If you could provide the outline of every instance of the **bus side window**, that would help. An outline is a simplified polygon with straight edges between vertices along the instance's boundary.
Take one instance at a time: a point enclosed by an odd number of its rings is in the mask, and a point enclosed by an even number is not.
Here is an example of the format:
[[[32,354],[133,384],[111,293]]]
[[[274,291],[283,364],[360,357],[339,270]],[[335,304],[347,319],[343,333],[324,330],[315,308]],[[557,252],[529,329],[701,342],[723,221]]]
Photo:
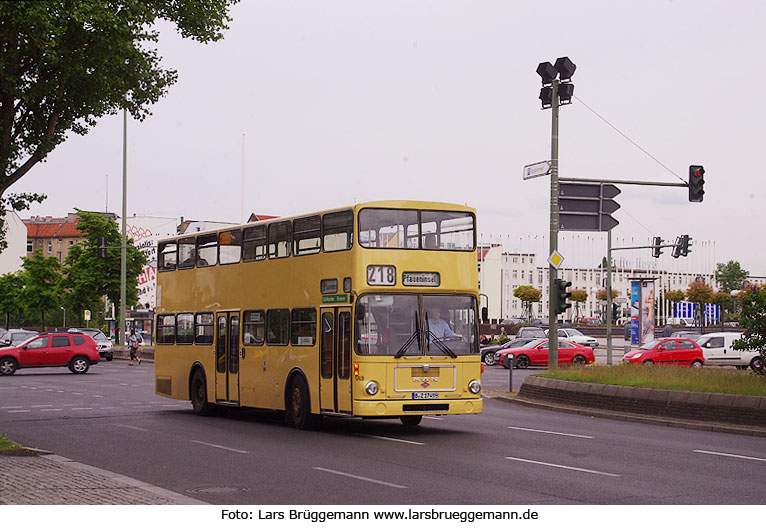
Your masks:
[[[297,308],[292,310],[291,331],[291,341],[292,345],[301,346],[314,346],[316,339],[316,308]]]
[[[196,243],[197,261],[197,267],[202,267],[213,266],[217,264],[218,244],[218,236],[214,233],[209,233],[211,234],[198,235]]]
[[[325,214],[322,218],[322,223],[323,251],[330,252],[351,249],[353,241],[353,211],[349,210]]]
[[[244,345],[248,346],[257,345],[261,345],[264,343],[265,329],[265,314],[264,310],[247,310],[243,312],[243,334],[242,341]]]
[[[259,225],[257,226],[248,227],[243,230],[243,261],[251,261],[262,260],[266,258],[266,225]]]
[[[176,329],[175,324],[175,316],[171,314],[161,314],[157,316],[157,344],[173,344],[175,341],[175,333]]]
[[[177,322],[175,331],[176,335],[176,344],[190,344],[194,343],[194,314],[190,313],[179,313],[176,318]]]
[[[293,236],[294,244],[293,253],[296,255],[318,254],[320,250],[320,217],[317,215],[310,217],[295,219],[293,223]]]
[[[195,344],[213,344],[214,326],[214,320],[212,312],[201,312],[196,314],[195,321],[195,338],[194,340]]]
[[[271,309],[267,311],[266,338],[267,345],[287,345],[289,342],[290,318],[290,309]]]
[[[223,265],[225,264],[238,263],[241,256],[242,232],[238,229],[219,233],[219,263]]]
[[[175,270],[177,262],[177,245],[175,241],[159,242],[158,251],[158,270],[161,271]]]
[[[195,237],[186,237],[178,241],[178,269],[187,269],[195,267],[195,258],[196,250]]]
[[[268,225],[268,259],[289,257],[290,253],[292,233],[292,225],[290,221],[272,223]]]

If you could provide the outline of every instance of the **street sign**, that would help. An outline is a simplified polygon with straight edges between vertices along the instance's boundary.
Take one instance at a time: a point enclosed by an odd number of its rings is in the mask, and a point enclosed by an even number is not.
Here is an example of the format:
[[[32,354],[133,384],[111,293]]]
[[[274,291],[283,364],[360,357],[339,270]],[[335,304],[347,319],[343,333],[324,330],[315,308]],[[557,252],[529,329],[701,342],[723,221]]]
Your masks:
[[[558,251],[554,250],[551,254],[547,262],[552,265],[557,271],[563,262],[564,258]]]
[[[609,215],[619,209],[620,205],[612,199],[622,192],[613,184],[559,182],[559,229],[565,231],[609,231],[620,223]]]
[[[523,173],[523,179],[529,179],[542,176],[549,175],[551,172],[551,161],[542,161],[540,162],[524,166]]]

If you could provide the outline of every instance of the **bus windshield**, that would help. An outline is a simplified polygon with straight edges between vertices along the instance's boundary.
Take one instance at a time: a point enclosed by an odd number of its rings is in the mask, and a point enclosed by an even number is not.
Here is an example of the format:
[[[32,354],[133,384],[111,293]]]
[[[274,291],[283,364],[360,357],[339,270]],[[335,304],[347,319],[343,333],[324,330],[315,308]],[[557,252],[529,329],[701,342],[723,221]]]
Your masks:
[[[358,354],[395,356],[410,355],[447,355],[452,357],[478,353],[476,326],[476,312],[475,299],[468,295],[373,294],[364,294],[359,297],[356,307],[356,349]]]
[[[475,220],[472,214],[464,212],[424,210],[367,208],[360,211],[359,216],[360,243],[363,247],[370,248],[445,250],[471,251],[475,249]]]

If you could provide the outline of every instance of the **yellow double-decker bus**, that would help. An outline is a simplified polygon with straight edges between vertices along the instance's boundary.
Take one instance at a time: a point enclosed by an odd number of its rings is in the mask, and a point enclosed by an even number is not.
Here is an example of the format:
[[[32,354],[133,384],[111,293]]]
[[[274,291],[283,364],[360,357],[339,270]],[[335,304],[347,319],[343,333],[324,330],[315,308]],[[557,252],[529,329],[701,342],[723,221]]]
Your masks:
[[[400,418],[405,425],[418,425],[423,415],[466,414],[482,412],[477,300],[476,222],[474,209],[452,204],[408,201],[379,201],[288,218],[281,218],[224,229],[182,235],[159,241],[156,310],[155,393],[172,398],[190,400],[195,412],[206,415],[226,406],[280,410],[298,429],[312,426],[321,415],[343,415],[367,418]]]

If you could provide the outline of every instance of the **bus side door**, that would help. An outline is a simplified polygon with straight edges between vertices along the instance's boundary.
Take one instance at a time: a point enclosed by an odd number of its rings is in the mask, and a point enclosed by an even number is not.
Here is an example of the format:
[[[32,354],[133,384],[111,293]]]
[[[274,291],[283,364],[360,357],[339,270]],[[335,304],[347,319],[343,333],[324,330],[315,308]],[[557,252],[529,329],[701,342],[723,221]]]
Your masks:
[[[352,408],[351,383],[351,317],[350,310],[346,308],[321,308],[320,312],[321,324],[320,357],[320,408],[325,411],[351,413]]]
[[[235,312],[218,312],[216,318],[216,400],[236,403],[239,402],[239,314]]]

